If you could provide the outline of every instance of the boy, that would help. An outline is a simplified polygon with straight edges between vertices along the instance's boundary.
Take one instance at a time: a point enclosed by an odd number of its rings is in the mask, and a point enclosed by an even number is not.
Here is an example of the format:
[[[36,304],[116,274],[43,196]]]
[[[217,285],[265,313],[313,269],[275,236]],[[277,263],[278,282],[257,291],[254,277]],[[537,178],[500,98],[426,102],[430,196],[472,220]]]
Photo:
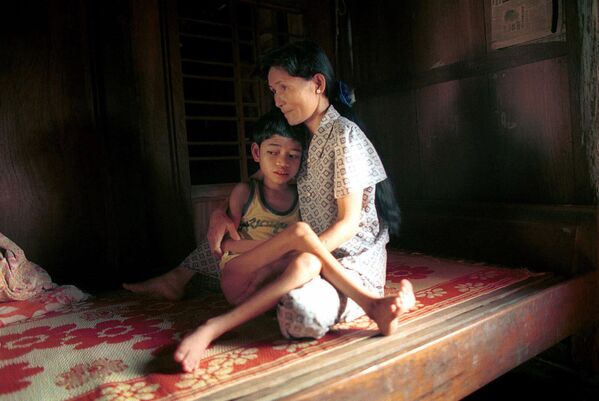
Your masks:
[[[225,314],[210,319],[182,340],[174,355],[175,360],[181,364],[184,371],[190,372],[199,366],[201,355],[213,340],[231,329],[256,317],[274,307],[282,296],[306,283],[321,274],[338,290],[355,301],[377,324],[382,334],[390,334],[396,330],[398,316],[416,304],[411,284],[406,280],[402,281],[398,296],[380,297],[369,292],[344,268],[326,248],[307,224],[299,222],[297,191],[292,182],[300,167],[303,148],[303,128],[290,127],[281,112],[276,110],[261,118],[258,124],[251,149],[254,160],[260,164],[261,180],[238,184],[232,191],[229,203],[231,217],[241,232],[242,240],[225,240],[223,247],[225,252],[221,262],[221,287],[227,300],[237,306]]]

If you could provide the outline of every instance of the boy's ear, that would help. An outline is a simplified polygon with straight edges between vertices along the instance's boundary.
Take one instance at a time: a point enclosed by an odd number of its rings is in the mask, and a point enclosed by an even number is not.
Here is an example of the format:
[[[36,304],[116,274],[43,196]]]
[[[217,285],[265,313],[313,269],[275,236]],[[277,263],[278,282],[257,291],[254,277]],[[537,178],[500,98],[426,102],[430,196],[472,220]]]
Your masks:
[[[255,162],[259,163],[260,161],[260,149],[258,144],[254,142],[254,143],[251,144],[251,153],[253,158]]]

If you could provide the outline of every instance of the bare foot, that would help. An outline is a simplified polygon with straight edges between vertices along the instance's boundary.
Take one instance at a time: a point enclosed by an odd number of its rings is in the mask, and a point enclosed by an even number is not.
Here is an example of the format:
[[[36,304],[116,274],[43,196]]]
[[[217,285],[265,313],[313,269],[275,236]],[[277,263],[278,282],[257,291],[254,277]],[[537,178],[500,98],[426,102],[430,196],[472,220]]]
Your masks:
[[[187,336],[182,340],[174,354],[174,358],[176,362],[180,363],[184,372],[191,372],[196,369],[199,368],[201,357],[212,341],[218,337],[220,333],[215,328],[217,327],[209,320],[205,324],[200,326],[193,332]]]
[[[373,302],[371,306],[367,312],[368,316],[376,322],[382,334],[387,335],[393,334],[397,329],[398,319],[401,314],[410,310],[415,304],[415,298],[412,285],[409,281],[404,279],[400,283],[400,289],[397,295],[381,298]]]
[[[180,300],[184,294],[185,286],[194,274],[194,272],[189,269],[180,266],[164,274],[147,280],[142,282],[134,283],[124,283],[123,288],[135,293],[161,299],[172,300]]]

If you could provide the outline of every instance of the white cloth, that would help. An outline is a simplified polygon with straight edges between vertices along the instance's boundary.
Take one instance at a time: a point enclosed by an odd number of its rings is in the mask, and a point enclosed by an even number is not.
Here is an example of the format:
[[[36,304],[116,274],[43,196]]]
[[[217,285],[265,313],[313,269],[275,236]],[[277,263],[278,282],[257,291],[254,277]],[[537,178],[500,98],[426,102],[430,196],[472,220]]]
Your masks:
[[[38,294],[44,290],[56,287],[45,270],[34,263],[27,260],[22,249],[0,232],[0,302],[26,300]]]

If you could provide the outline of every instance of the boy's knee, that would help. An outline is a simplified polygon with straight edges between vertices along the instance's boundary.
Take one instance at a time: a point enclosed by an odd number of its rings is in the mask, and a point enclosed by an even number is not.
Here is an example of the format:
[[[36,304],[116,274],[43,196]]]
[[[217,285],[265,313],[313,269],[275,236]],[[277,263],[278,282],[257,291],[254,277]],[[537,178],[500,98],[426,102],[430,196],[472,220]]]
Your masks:
[[[322,265],[320,260],[314,255],[310,253],[301,253],[296,256],[290,264],[287,269],[288,272],[300,276],[307,282],[320,274]]]
[[[314,234],[312,229],[311,228],[307,223],[299,221],[301,222],[299,222],[294,223],[291,227],[291,233],[296,237],[300,237],[300,238],[308,236]]]

